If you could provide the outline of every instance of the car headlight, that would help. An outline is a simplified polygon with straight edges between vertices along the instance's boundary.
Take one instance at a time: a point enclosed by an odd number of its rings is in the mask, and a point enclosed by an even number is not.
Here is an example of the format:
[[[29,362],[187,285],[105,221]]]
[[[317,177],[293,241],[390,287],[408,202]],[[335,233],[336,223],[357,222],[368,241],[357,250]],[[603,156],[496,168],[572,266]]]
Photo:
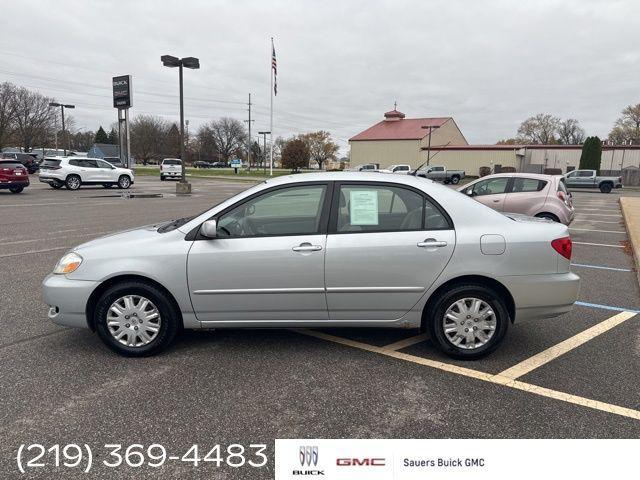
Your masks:
[[[64,255],[58,262],[54,269],[53,274],[68,274],[74,272],[82,264],[83,258],[78,254],[74,252],[71,252]]]

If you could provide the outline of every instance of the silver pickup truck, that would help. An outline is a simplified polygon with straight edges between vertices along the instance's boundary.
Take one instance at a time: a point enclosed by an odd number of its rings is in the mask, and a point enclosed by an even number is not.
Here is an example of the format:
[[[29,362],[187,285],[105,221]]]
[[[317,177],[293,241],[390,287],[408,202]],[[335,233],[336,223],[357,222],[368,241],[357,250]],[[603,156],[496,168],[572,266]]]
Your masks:
[[[574,170],[564,175],[564,183],[569,188],[598,188],[603,193],[609,193],[613,188],[622,188],[622,177],[602,176],[598,176],[596,170]]]
[[[465,171],[459,170],[448,170],[443,166],[436,166],[432,165],[419,170],[416,172],[416,176],[430,179],[436,181],[442,182],[446,184],[458,184],[461,179],[465,177]]]

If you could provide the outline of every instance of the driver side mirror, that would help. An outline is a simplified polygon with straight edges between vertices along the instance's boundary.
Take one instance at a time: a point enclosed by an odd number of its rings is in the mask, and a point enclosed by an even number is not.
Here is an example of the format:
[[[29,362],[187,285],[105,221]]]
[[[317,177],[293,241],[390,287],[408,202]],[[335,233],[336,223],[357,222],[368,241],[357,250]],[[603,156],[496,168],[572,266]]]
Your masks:
[[[465,194],[469,196],[473,196],[473,189],[471,188],[469,188],[465,190]]]
[[[206,221],[201,225],[200,232],[203,236],[212,239],[217,237],[217,222],[214,218]]]

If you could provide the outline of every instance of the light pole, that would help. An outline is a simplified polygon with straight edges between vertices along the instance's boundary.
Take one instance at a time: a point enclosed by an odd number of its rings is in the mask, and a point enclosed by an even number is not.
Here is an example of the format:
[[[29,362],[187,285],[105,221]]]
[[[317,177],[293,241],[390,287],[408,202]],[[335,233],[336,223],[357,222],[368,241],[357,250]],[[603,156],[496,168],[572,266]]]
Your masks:
[[[424,129],[428,129],[428,136],[427,157],[427,163],[426,161],[427,168],[430,164],[430,157],[431,139],[432,131],[439,128],[439,126],[434,126],[430,125],[428,126],[423,126],[420,128]]]
[[[176,193],[183,193],[181,194],[191,193],[191,185],[186,181],[185,160],[184,116],[183,93],[183,67],[194,69],[200,69],[199,59],[192,57],[185,57],[181,59],[168,55],[164,55],[160,57],[164,66],[172,68],[179,67],[179,88],[180,110],[180,153],[182,166],[181,179],[176,186]]]
[[[265,175],[266,173],[266,135],[270,135],[272,131],[259,131],[258,133],[259,135],[263,135],[263,168]]]
[[[65,137],[67,141],[63,144],[64,156],[68,155],[67,154],[67,145],[69,145],[69,139],[68,135],[65,130],[65,123],[64,110],[65,108],[74,109],[75,105],[66,104],[62,104],[55,102],[50,102],[49,105],[51,107],[61,107],[62,123],[62,130]]]

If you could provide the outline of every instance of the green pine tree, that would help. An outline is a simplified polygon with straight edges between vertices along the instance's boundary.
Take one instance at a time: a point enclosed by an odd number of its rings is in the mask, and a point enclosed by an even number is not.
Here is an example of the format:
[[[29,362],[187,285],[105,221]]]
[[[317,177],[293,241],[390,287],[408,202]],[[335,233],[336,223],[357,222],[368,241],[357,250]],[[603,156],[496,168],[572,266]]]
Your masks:
[[[108,143],[113,145],[117,145],[119,143],[118,138],[118,134],[115,128],[112,128],[109,134],[108,135]]]
[[[588,137],[584,142],[580,159],[579,169],[589,169],[599,171],[600,169],[602,153],[602,145],[600,139],[596,136],[594,137]]]
[[[109,139],[107,134],[101,125],[96,133],[94,140],[94,143],[104,144],[108,144],[109,143]]]

